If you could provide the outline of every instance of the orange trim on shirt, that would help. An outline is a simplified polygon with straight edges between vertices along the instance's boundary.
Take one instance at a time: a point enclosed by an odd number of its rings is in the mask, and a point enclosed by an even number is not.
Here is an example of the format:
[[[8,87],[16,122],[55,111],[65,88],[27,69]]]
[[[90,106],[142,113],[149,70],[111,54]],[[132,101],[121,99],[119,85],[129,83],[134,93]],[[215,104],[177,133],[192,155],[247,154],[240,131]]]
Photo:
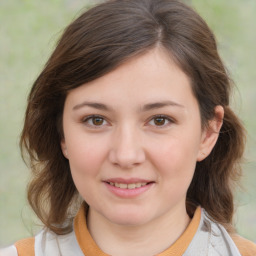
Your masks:
[[[231,237],[239,250],[242,256],[255,256],[256,254],[256,244],[236,234],[232,235],[231,236]]]
[[[97,245],[91,236],[87,228],[86,220],[85,215],[85,207],[81,207],[74,221],[74,228],[77,240],[83,253],[87,256],[110,256],[103,252]],[[196,210],[193,218],[185,231],[177,241],[166,250],[157,256],[181,256],[185,252],[192,240],[199,226],[201,217],[201,209],[199,206]]]
[[[190,244],[192,240],[195,235],[200,223],[201,215],[201,209],[199,206],[196,210],[192,219],[188,226],[184,232],[173,245],[172,245],[166,250],[158,255],[159,256],[181,256],[183,255]]]
[[[86,220],[85,215],[86,207],[85,206],[81,207],[74,221],[74,229],[78,243],[84,255],[89,256],[96,256],[94,255],[101,256],[109,256],[109,255],[104,253],[97,245],[91,236],[87,228]]]
[[[35,256],[34,243],[35,245],[35,239],[34,237],[30,237],[32,238],[23,239],[19,241],[16,242],[15,245],[16,248],[18,253],[18,256]]]

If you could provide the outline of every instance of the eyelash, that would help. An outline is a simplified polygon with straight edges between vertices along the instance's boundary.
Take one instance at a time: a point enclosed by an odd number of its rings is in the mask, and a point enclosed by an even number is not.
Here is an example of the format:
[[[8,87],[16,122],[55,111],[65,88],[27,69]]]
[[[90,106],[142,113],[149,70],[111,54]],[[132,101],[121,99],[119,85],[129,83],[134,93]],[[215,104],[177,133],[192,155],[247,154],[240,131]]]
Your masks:
[[[151,124],[151,126],[154,126],[158,128],[163,128],[168,126],[173,123],[175,123],[175,120],[174,120],[168,116],[164,115],[156,115],[152,117],[145,123],[150,124],[153,120],[154,124]],[[100,128],[107,124],[94,125],[96,124],[89,124],[90,119],[92,122],[94,118],[97,118],[102,119],[102,122],[108,122],[104,116],[98,115],[91,115],[86,117],[82,120],[82,123],[90,127],[95,129]],[[164,120],[164,124],[159,126],[155,124],[155,121],[158,118],[160,118]],[[166,125],[166,121],[168,122]]]
[[[97,118],[102,119],[103,122],[107,122],[105,118],[106,117],[104,117],[100,115],[92,115],[85,117],[82,121],[82,123],[92,128],[98,129],[96,128],[100,128],[104,125],[101,125],[89,124],[89,121],[92,120],[92,122],[95,117],[95,119]]]
[[[175,123],[174,119],[170,118],[169,116],[163,115],[156,115],[152,117],[151,117],[149,121],[146,123],[149,123],[157,119],[158,118],[160,118],[164,120],[164,124],[163,125],[159,125],[159,126],[154,123],[155,124],[151,126],[154,126],[158,128],[164,128],[168,126],[173,123]],[[168,122],[166,125],[166,121]]]

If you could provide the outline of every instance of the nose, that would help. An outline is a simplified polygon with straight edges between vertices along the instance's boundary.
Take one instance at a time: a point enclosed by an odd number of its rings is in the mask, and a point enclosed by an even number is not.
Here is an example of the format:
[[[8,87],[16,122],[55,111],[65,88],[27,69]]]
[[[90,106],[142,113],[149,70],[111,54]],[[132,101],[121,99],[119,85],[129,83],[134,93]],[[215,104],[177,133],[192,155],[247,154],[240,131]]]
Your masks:
[[[111,163],[123,169],[130,169],[141,164],[145,161],[146,155],[145,157],[145,152],[142,143],[141,144],[142,140],[139,130],[138,132],[135,127],[126,127],[128,126],[117,129],[117,130],[113,135],[112,145],[109,154],[109,159]]]

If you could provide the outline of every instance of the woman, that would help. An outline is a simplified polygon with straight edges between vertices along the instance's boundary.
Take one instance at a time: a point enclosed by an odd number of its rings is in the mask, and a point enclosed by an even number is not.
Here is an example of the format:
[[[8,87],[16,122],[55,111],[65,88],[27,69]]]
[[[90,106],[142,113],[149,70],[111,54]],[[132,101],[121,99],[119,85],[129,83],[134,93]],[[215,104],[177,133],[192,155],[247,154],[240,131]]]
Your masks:
[[[175,0],[112,0],[99,5],[86,12],[68,26],[44,69],[35,82],[29,96],[24,126],[21,138],[21,148],[30,155],[29,162],[33,172],[33,178],[28,188],[29,203],[45,227],[35,238],[22,240],[6,250],[11,255],[152,255],[256,255],[256,245],[238,236],[232,225],[234,207],[232,190],[240,175],[240,162],[244,149],[244,128],[229,106],[231,83],[218,53],[214,36],[202,18],[185,4]]]

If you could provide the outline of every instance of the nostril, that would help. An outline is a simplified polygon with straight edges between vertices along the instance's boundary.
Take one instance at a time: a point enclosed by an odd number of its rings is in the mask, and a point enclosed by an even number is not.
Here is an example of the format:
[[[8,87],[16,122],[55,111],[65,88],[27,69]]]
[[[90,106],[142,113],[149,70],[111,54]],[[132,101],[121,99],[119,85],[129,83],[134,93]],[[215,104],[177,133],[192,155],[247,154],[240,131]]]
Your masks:
[[[117,148],[113,147],[109,153],[109,159],[112,164],[119,167],[129,169],[139,165],[145,161],[145,155],[144,151],[140,147],[136,148],[132,148],[116,147]]]

